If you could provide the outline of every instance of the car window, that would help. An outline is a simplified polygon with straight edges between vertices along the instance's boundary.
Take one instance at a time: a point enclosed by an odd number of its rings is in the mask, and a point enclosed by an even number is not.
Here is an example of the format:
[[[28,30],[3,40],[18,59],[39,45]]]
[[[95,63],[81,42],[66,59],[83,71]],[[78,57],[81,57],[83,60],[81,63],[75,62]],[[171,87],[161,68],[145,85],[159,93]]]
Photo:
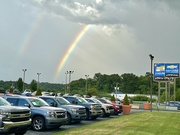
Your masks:
[[[12,105],[15,106],[19,106],[17,105],[18,103],[18,99],[16,98],[9,98],[5,99]]]
[[[57,106],[56,100],[55,102],[54,99],[48,98],[43,98],[43,100],[45,100],[50,106],[52,103],[53,106]]]
[[[48,103],[46,103],[43,99],[37,98],[29,98],[28,100],[31,102],[34,107],[38,107],[49,106]]]
[[[24,99],[19,99],[18,106],[22,106],[29,105],[29,103]]]
[[[10,106],[11,104],[9,102],[2,98],[0,98],[0,106]]]
[[[69,101],[63,98],[56,98],[57,101],[62,105],[66,105],[71,104]]]

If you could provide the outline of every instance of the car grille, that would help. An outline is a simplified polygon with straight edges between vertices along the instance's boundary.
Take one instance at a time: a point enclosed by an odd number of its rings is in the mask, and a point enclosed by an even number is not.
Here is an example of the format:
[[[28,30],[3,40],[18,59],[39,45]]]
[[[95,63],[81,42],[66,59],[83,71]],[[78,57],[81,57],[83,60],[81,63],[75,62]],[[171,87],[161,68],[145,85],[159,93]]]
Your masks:
[[[55,117],[58,118],[65,118],[67,116],[67,112],[61,112],[57,111],[56,113],[55,111]]]
[[[5,121],[17,122],[26,121],[30,119],[30,115],[31,115],[30,111],[25,111],[21,112],[10,112],[12,113],[8,114],[8,117],[3,120]]]
[[[79,108],[77,111],[78,114],[86,114],[86,109],[84,108]]]
[[[94,110],[101,110],[102,106],[100,105],[94,105]]]

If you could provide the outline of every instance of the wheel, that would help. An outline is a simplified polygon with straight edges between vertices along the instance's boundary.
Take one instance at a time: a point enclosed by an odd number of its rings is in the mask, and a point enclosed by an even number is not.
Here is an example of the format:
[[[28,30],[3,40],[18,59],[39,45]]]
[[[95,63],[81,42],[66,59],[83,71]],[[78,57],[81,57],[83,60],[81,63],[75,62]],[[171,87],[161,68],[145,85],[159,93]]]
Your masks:
[[[17,135],[23,135],[28,131],[26,130],[20,130],[22,131],[18,131],[13,134]]]
[[[86,110],[86,120],[89,120],[89,110]]]
[[[45,123],[44,118],[40,117],[35,117],[32,122],[32,126],[34,130],[39,131],[41,131],[45,129]]]
[[[66,124],[71,124],[72,119],[71,118],[70,114],[68,112],[67,114],[67,120]]]
[[[106,117],[110,117],[110,114],[106,114]]]
[[[97,119],[97,116],[93,116],[95,117],[91,117],[91,120],[93,120]]]
[[[104,109],[102,109],[102,117],[106,117],[106,114]]]

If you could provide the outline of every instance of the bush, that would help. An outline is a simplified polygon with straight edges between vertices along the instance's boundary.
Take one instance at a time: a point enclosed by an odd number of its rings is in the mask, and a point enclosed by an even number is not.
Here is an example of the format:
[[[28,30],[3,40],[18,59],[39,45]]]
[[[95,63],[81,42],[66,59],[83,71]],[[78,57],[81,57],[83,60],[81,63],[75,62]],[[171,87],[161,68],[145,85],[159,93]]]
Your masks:
[[[149,101],[149,98],[146,96],[140,95],[135,96],[131,97],[131,100],[136,101]]]
[[[111,101],[114,101],[115,103],[115,99],[114,95],[112,96],[111,97]]]
[[[123,105],[129,105],[129,101],[127,95],[128,94],[126,94],[123,101]]]

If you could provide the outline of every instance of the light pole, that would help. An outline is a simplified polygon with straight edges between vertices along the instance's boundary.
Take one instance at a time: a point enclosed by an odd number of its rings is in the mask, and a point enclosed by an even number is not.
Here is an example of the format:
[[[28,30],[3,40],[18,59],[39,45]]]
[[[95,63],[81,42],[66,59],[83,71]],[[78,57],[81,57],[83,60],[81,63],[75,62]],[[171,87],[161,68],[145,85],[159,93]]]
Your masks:
[[[68,71],[65,72],[66,77],[65,84],[65,95],[67,91],[67,77]]]
[[[152,85],[153,81],[152,68],[154,56],[151,54],[149,54],[149,55],[151,62],[151,79],[150,92],[150,97],[151,107],[150,111],[152,112]]]
[[[117,94],[119,89],[118,84],[120,83],[116,83],[115,91],[116,93],[116,100],[117,98]]]
[[[88,87],[87,80],[89,76],[90,75],[85,75],[86,79],[86,94],[87,96]]]
[[[69,74],[69,95],[70,93],[70,87],[71,77],[71,73],[72,75],[74,71],[67,71],[67,74]]]
[[[37,87],[37,91],[39,87],[39,77],[41,73],[37,73],[38,77]]]
[[[23,91],[26,89],[24,89],[25,77],[25,71],[26,73],[27,69],[22,69],[24,73],[23,74]]]

